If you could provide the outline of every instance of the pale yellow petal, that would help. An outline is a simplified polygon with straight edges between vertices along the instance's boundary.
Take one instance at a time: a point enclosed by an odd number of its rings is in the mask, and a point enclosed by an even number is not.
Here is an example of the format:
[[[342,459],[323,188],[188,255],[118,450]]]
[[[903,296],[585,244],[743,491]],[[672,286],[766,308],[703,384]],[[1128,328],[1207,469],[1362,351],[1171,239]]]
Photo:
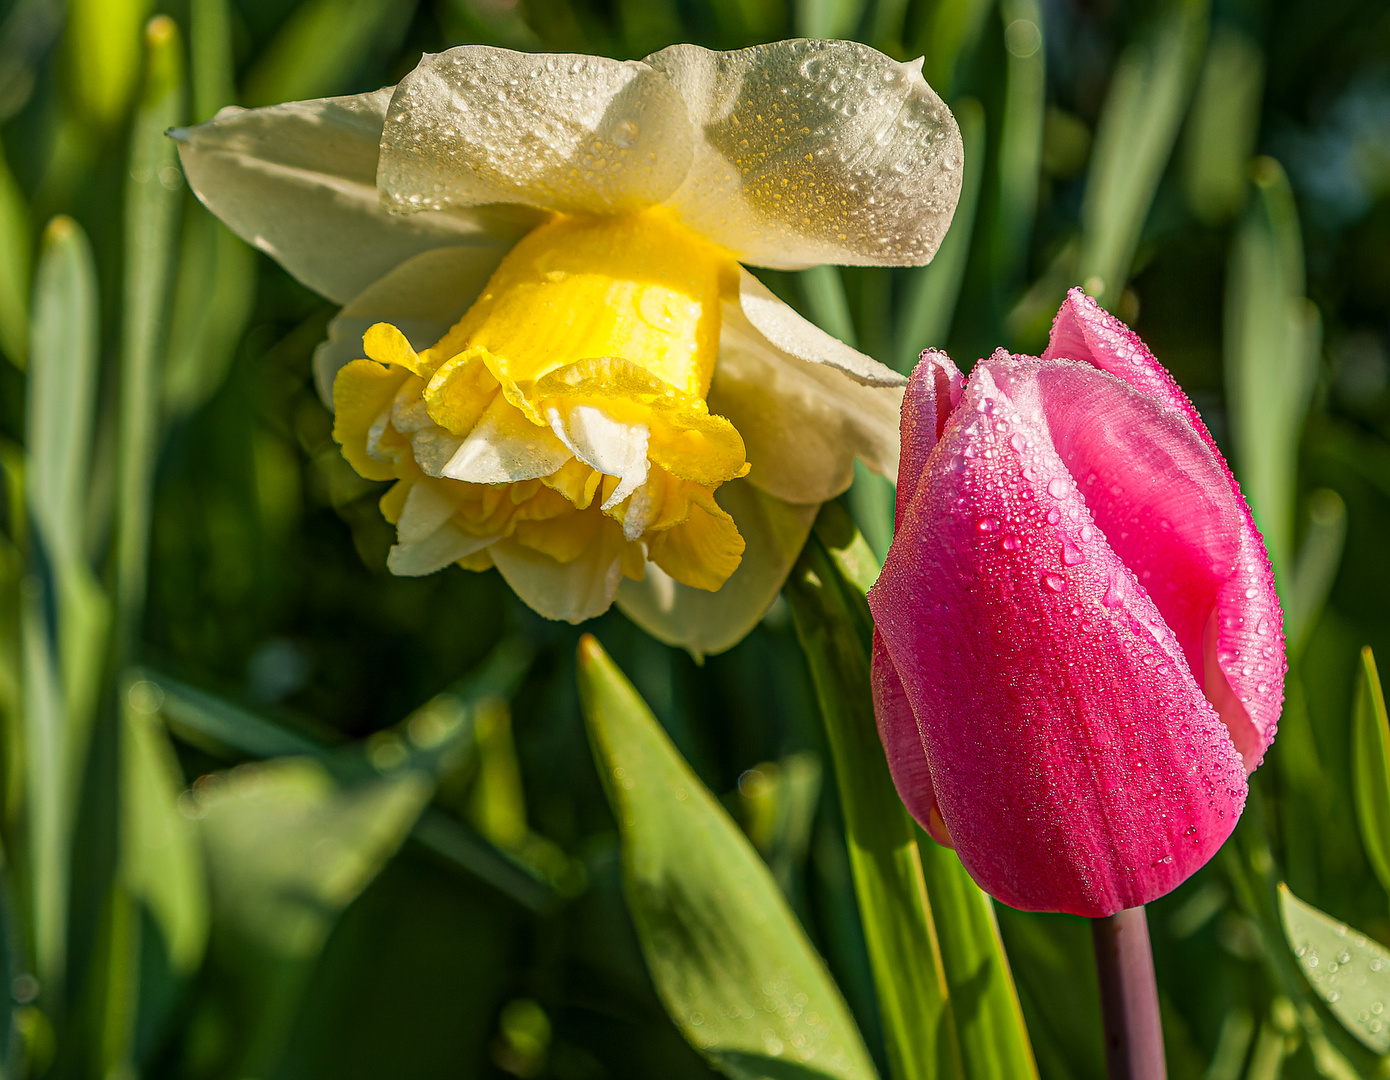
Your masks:
[[[226,108],[211,121],[176,132],[183,170],[195,194],[240,237],[269,254],[307,286],[340,303],[351,299],[412,256],[437,247],[494,243],[506,249],[536,222],[535,212],[519,208],[482,208],[466,213],[430,213],[401,218],[382,208],[376,186],[377,160],[390,89],[362,95],[298,102],[251,110]]]
[[[644,63],[573,54],[530,54],[473,44],[427,56],[401,81],[391,99],[383,143],[379,185],[387,206],[404,213],[494,203],[520,203],[567,212],[607,214],[639,209],[659,202],[681,183],[691,160],[693,135],[684,102],[665,77]]]
[[[725,483],[716,494],[717,501],[731,516],[746,545],[738,568],[718,592],[709,592],[678,583],[650,562],[643,581],[624,580],[618,591],[617,606],[637,624],[658,639],[700,655],[722,652],[736,644],[758,623],[775,598],[807,538],[819,504],[794,505],[769,496],[744,479]]]
[[[574,560],[562,563],[513,539],[499,541],[488,549],[495,565],[509,585],[525,603],[544,617],[576,623],[603,613],[611,606],[622,577],[622,555],[626,542],[616,522],[604,519],[593,540]]]
[[[646,59],[669,77],[684,97],[699,136],[694,163],[684,184],[667,201],[693,229],[734,251],[741,261],[760,266],[795,268],[827,263],[863,265],[920,265],[931,259],[947,230],[959,196],[963,157],[961,138],[952,114],[922,78],[920,60],[905,65],[855,42],[792,40],[721,54],[692,45],[674,45]]]
[[[748,322],[736,304],[726,304],[719,355],[710,394],[710,408],[728,418],[742,436],[751,468],[747,480],[769,494],[792,503],[820,503],[844,491],[852,480],[854,459],[858,457],[873,470],[895,481],[899,454],[899,415],[903,391],[897,386],[868,386],[834,366],[809,362],[778,348]]]

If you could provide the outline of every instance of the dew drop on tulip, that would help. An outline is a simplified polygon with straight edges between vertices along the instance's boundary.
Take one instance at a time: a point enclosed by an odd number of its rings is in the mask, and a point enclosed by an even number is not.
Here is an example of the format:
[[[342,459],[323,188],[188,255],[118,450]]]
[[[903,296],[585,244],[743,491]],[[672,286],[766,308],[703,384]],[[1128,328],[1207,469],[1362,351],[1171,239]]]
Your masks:
[[[1062,575],[1055,573],[1048,573],[1043,576],[1043,582],[1047,587],[1055,592],[1062,593],[1066,588],[1066,580]]]
[[[977,530],[982,533],[990,533],[998,529],[999,522],[997,518],[992,516],[980,517],[976,524]]]
[[[1064,536],[1062,540],[1062,552],[1061,557],[1063,564],[1070,567],[1078,565],[1085,560],[1085,556],[1081,551],[1069,538]]]

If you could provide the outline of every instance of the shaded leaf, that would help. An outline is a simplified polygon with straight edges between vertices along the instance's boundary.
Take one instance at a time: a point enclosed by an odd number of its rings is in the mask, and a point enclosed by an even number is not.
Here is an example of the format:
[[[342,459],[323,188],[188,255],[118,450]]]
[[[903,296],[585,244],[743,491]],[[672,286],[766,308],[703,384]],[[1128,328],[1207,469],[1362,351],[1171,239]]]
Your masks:
[[[1390,1052],[1390,1017],[1386,1016],[1390,1000],[1390,951],[1341,922],[1298,899],[1282,882],[1279,887],[1279,907],[1286,938],[1306,979],[1345,1028],[1369,1048],[1379,1053]]]
[[[1390,727],[1387,723],[1387,708],[1372,650],[1368,647],[1362,649],[1357,675],[1352,721],[1352,775],[1355,804],[1365,853],[1383,888],[1390,893]]]
[[[581,640],[579,659],[580,692],[596,762],[622,835],[624,881],[628,902],[656,987],[672,1018],[693,1045],[731,1078],[750,1078],[874,1077],[875,1069],[842,997],[793,916],[769,871],[737,826],[685,763],[634,688],[590,635]]]

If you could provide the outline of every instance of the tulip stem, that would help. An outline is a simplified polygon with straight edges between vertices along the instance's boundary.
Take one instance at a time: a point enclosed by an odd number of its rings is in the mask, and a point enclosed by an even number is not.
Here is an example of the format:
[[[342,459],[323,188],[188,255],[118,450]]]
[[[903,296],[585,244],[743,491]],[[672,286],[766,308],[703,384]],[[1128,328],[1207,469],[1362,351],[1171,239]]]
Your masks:
[[[1156,981],[1144,906],[1125,909],[1108,917],[1091,920],[1100,993],[1108,1080],[1167,1080]]]

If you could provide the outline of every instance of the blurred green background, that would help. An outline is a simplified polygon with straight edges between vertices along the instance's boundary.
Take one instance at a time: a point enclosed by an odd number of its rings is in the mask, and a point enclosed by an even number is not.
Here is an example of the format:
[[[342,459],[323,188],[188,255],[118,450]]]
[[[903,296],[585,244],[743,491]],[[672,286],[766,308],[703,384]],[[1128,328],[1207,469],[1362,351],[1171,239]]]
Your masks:
[[[634,58],[676,41],[727,49],[791,36],[854,37],[903,59],[924,55],[926,78],[957,113],[967,145],[966,189],[948,239],[931,267],[763,273],[768,285],[832,333],[906,372],[923,346],[946,346],[962,368],[999,346],[1037,352],[1067,286],[1081,283],[1142,335],[1191,396],[1235,467],[1269,541],[1289,617],[1291,672],[1286,713],[1237,835],[1212,865],[1150,909],[1172,1076],[1214,1079],[1386,1075],[1301,985],[1267,900],[1271,883],[1390,943],[1390,903],[1353,778],[1353,695],[1360,647],[1390,653],[1390,8],[1367,0],[370,0],[8,0],[0,4],[0,443],[6,491],[0,552],[0,704],[3,758],[0,1066],[9,1077],[691,1077],[712,1074],[664,1014],[643,961],[619,885],[617,836],[584,733],[575,686],[576,628],[544,622],[514,599],[495,572],[391,578],[379,485],[358,478],[340,457],[309,361],[335,308],[224,232],[186,192],[164,128],[241,106],[360,91],[394,83],[425,53],[468,42]],[[653,642],[614,611],[591,624],[700,776],[745,827],[827,961],[883,1071],[883,1041],[817,704],[784,602],[740,646],[702,662]],[[998,911],[1042,1076],[1091,1080],[1104,1074],[1088,931],[1082,920]],[[864,473],[845,500],[880,556],[891,534],[891,489]]]

